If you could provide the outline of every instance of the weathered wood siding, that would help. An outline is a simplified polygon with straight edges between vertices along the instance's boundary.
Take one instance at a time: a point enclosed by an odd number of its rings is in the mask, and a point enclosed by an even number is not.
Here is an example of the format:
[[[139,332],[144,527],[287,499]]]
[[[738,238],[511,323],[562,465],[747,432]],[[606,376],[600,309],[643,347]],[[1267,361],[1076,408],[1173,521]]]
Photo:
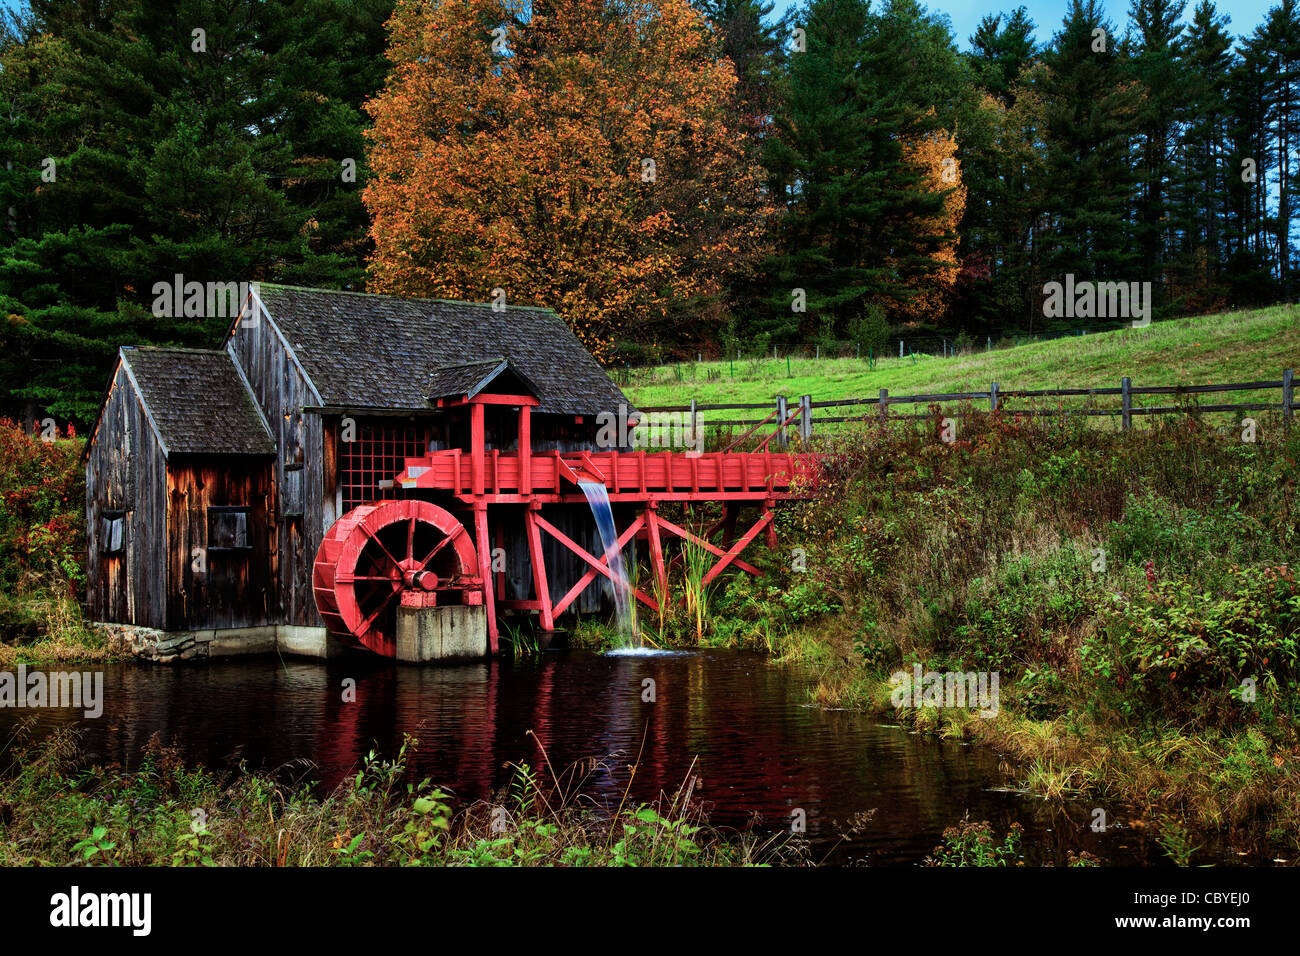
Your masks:
[[[304,376],[273,321],[262,311],[255,322],[240,324],[227,345],[244,374],[276,437],[279,454],[274,467],[275,494],[271,501],[272,520],[276,526],[277,609],[279,622],[298,625],[321,625],[311,590],[312,562],[323,536],[332,521],[324,498],[326,457],[324,453],[323,424],[320,415],[302,413],[303,406],[320,404],[320,399]]]
[[[169,502],[167,528],[167,603],[166,630],[249,627],[272,623],[277,619],[278,600],[275,570],[277,561],[276,530],[273,511],[274,487],[270,460],[240,456],[204,456],[200,458],[172,458],[165,483]],[[232,506],[248,508],[247,527],[249,550],[226,551],[209,548],[209,507]]]
[[[163,628],[166,609],[166,535],[165,458],[139,398],[123,366],[119,362],[99,424],[86,457],[87,599],[91,620]],[[105,511],[125,511],[122,554],[103,555],[99,517]]]

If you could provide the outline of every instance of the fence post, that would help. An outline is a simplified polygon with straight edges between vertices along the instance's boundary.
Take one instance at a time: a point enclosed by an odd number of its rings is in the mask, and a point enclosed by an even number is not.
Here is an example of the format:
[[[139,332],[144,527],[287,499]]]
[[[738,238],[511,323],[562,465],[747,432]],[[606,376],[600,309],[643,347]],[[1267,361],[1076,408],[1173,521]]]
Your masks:
[[[881,388],[879,391],[879,403],[878,410],[879,416],[882,422],[886,420],[888,415],[887,405],[888,399],[888,388]]]
[[[899,357],[901,360],[904,356],[903,350],[904,348],[904,343],[902,338],[900,338],[899,349]]]
[[[800,397],[800,439],[805,442],[811,439],[812,432],[812,416],[811,395],[806,394]]]
[[[990,388],[990,408],[992,412],[998,411],[999,399],[999,383],[993,381]]]
[[[1293,396],[1293,369],[1286,369],[1283,373],[1283,383],[1282,387],[1283,395],[1283,414],[1285,423],[1289,426],[1292,422],[1293,416],[1292,404]]]
[[[1129,377],[1123,377],[1121,381],[1122,411],[1122,430],[1126,431],[1131,429],[1132,411],[1131,381]]]
[[[777,401],[777,410],[778,426],[777,436],[778,446],[783,449],[787,447],[787,439],[785,422],[788,415],[787,406],[787,398],[783,395],[779,395]]]
[[[690,437],[693,442],[698,431],[697,414],[697,400],[693,398],[691,401],[690,412]]]

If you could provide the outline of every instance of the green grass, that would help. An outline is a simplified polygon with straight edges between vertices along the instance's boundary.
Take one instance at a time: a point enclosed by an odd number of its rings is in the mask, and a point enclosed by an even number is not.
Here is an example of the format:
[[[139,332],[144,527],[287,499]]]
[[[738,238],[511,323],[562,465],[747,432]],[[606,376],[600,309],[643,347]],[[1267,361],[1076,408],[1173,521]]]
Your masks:
[[[307,780],[288,784],[271,775],[230,768],[220,772],[185,765],[176,751],[152,737],[137,770],[89,765],[70,729],[36,741],[24,724],[0,749],[11,771],[0,777],[0,865],[12,866],[729,866],[808,862],[805,844],[783,836],[765,837],[710,828],[695,793],[699,781],[689,774],[679,789],[650,803],[633,802],[625,791],[619,805],[603,811],[585,789],[591,778],[617,772],[608,762],[584,761],[553,775],[548,759],[543,769],[513,764],[513,779],[488,800],[459,804],[427,779],[415,784],[406,771],[419,742],[408,735],[395,758],[387,761],[372,751],[354,775],[322,795]],[[627,768],[629,788],[637,767]]]
[[[1296,498],[1300,427],[1284,428],[1277,412],[1258,413],[1259,435],[1254,443],[1213,422],[1152,416],[1139,431],[1119,432],[1082,419],[1014,418],[977,411],[962,421],[962,440],[948,445],[934,432],[899,422],[814,431],[812,448],[822,455],[823,479],[811,500],[791,502],[776,514],[780,548],[746,553],[767,576],[727,575],[712,595],[702,638],[680,608],[669,616],[665,642],[765,650],[775,658],[803,663],[812,676],[812,703],[873,713],[918,731],[981,742],[1004,754],[1025,788],[1054,799],[1078,793],[1117,802],[1147,819],[1172,859],[1186,859],[1209,833],[1226,834],[1237,848],[1294,858],[1300,839],[1300,586],[1295,573],[1300,532]],[[926,669],[999,673],[1000,713],[988,720],[969,709],[895,708],[890,698],[890,675],[919,663]]]
[[[896,395],[987,390],[995,380],[1003,390],[1118,386],[1123,375],[1131,378],[1135,386],[1224,383],[1279,378],[1282,370],[1300,364],[1300,309],[1289,304],[1258,310],[1170,320],[1142,329],[1128,329],[1052,340],[949,358],[926,356],[879,359],[872,371],[865,359],[791,359],[779,358],[747,359],[632,370],[624,391],[638,407],[690,403],[765,402],[783,394],[794,397],[807,393],[817,400],[876,396],[882,387]],[[1277,391],[1256,399],[1240,392],[1222,401],[1279,401]]]

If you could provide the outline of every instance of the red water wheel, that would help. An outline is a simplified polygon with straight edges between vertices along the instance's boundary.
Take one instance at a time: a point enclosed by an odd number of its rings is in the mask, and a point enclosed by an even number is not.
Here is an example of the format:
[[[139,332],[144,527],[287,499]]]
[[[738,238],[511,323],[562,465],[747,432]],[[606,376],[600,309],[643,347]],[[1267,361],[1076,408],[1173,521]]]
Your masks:
[[[336,522],[325,535],[314,563],[313,588],[318,610],[330,632],[353,639],[374,652],[389,657],[395,656],[397,607],[402,604],[421,606],[480,602],[482,582],[477,575],[477,556],[469,533],[453,514],[431,503],[418,500],[392,500],[358,506]]]

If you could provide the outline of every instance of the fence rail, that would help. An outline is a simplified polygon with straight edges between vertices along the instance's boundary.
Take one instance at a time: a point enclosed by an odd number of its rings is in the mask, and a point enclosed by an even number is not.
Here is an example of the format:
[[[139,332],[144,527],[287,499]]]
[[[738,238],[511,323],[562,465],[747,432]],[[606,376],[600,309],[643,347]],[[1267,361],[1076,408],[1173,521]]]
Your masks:
[[[932,418],[932,413],[893,412],[891,406],[987,401],[990,411],[1006,410],[1003,403],[1012,399],[1120,397],[1120,406],[1107,408],[1016,408],[1014,414],[1030,416],[1071,415],[1120,417],[1122,430],[1130,430],[1134,416],[1243,411],[1281,411],[1287,424],[1292,423],[1295,407],[1293,370],[1285,369],[1280,379],[1218,384],[1161,386],[1134,386],[1129,377],[1122,378],[1118,387],[1002,390],[995,381],[987,391],[893,396],[883,387],[877,396],[816,401],[806,394],[795,402],[783,395],[767,403],[727,403],[649,406],[639,409],[644,413],[689,413],[692,432],[699,427],[746,427],[750,429],[733,446],[763,425],[776,422],[776,431],[768,439],[785,448],[793,432],[804,441],[812,436],[814,423],[841,424],[866,421],[913,420]],[[1134,406],[1134,396],[1155,395],[1185,396],[1280,389],[1280,402],[1260,402]],[[719,411],[767,411],[766,418],[733,418],[700,420],[701,413]],[[857,406],[871,409],[861,414],[817,415],[814,410],[841,410]],[[951,411],[949,417],[961,417],[961,411]]]

